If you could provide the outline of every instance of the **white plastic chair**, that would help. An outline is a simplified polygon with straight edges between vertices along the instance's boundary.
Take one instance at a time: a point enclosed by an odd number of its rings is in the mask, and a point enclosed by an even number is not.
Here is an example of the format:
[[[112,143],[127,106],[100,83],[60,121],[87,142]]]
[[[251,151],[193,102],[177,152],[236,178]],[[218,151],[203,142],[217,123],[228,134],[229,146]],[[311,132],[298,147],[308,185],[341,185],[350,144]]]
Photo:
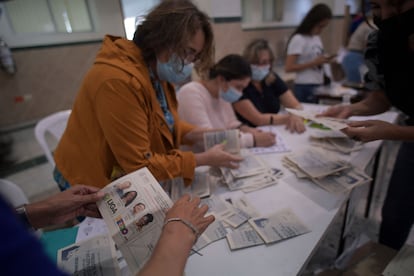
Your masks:
[[[36,124],[35,131],[35,137],[45,153],[46,158],[53,167],[55,167],[54,157],[53,159],[52,151],[46,141],[46,133],[48,132],[53,135],[56,140],[59,141],[66,127],[68,119],[71,113],[71,109],[58,112],[54,113],[42,119]]]
[[[26,196],[21,188],[14,183],[8,180],[4,179],[0,179],[0,193],[3,197],[11,206],[16,207],[24,205],[29,203],[27,196]]]

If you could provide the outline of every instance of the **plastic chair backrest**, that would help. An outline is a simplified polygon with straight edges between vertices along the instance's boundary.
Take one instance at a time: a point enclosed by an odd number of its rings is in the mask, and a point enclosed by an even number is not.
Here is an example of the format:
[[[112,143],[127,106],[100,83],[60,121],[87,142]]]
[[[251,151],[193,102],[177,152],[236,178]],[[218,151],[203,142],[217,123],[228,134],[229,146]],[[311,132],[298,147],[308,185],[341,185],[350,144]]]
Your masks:
[[[4,179],[0,179],[0,194],[11,206],[16,207],[21,206],[28,203],[28,199],[21,188],[14,183],[8,180]]]
[[[35,131],[35,136],[38,142],[42,148],[45,154],[47,159],[52,166],[55,167],[54,157],[53,159],[52,151],[48,145],[46,139],[46,133],[48,132],[53,135],[56,140],[59,141],[66,127],[68,119],[71,113],[71,109],[58,112],[54,113],[42,119],[36,124]]]

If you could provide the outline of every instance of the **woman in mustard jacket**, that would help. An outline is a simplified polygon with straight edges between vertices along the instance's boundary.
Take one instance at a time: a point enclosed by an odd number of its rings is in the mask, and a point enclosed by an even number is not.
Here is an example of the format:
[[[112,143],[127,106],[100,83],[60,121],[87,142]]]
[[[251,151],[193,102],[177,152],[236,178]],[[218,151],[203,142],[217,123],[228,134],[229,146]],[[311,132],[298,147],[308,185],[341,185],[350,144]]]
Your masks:
[[[195,167],[201,165],[210,165],[230,167],[237,167],[241,158],[223,151],[223,145],[218,145],[205,152],[196,154],[179,150],[180,144],[192,144],[200,141],[205,130],[196,128],[178,118],[176,95],[172,83],[178,84],[190,76],[192,63],[201,72],[211,65],[213,53],[213,33],[207,16],[189,1],[162,1],[137,28],[133,41],[120,37],[106,36],[94,64],[86,76],[75,101],[68,124],[55,152],[56,169],[54,175],[61,188],[79,183],[102,187],[109,183],[113,174],[128,173],[146,166],[159,182],[182,176],[186,184],[191,183]]]

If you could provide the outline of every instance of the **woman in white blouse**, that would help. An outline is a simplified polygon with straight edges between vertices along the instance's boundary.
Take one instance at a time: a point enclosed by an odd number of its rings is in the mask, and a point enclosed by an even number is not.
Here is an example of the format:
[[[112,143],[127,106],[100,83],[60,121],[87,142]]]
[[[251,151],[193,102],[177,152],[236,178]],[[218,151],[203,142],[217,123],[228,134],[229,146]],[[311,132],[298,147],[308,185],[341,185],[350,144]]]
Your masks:
[[[251,80],[251,73],[250,64],[239,55],[232,54],[224,57],[210,69],[208,78],[200,81],[194,81],[182,86],[177,94],[179,116],[185,121],[202,128],[217,129],[230,129],[239,128],[241,132],[241,147],[252,147],[256,146],[265,147],[275,144],[275,135],[270,132],[266,132],[243,125],[237,118],[231,105],[242,96],[243,89],[248,85]]]

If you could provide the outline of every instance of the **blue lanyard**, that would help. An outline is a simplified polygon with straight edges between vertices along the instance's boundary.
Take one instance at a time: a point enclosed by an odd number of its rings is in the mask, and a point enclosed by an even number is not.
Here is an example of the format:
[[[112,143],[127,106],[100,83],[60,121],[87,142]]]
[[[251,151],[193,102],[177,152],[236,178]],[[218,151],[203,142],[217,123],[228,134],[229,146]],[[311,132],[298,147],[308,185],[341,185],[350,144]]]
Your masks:
[[[168,107],[168,105],[163,88],[159,80],[155,79],[155,78],[151,69],[150,71],[150,75],[153,86],[156,92],[156,95],[161,108],[164,114],[164,117],[171,132],[175,131],[174,130],[174,118]]]

